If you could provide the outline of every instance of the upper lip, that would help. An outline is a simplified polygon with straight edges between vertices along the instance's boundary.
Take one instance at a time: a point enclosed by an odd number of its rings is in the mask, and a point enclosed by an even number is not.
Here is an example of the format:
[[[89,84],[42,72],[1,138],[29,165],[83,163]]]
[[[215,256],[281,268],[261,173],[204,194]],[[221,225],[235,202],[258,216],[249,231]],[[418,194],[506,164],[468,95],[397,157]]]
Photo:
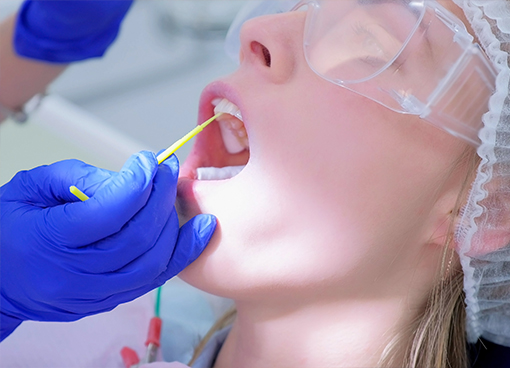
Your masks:
[[[209,118],[214,115],[214,106],[212,105],[212,101],[217,98],[224,98],[228,100],[234,104],[240,109],[242,115],[243,109],[242,104],[240,100],[239,95],[232,86],[220,81],[209,84],[205,89],[202,94],[200,99],[199,116],[199,123],[203,122]]]

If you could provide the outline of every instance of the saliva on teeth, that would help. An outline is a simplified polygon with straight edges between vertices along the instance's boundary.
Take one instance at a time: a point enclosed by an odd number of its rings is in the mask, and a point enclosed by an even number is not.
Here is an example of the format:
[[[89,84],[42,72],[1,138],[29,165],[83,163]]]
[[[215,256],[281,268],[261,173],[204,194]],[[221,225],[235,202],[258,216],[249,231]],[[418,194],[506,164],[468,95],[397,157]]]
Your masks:
[[[218,121],[224,144],[227,151],[231,154],[239,153],[245,150],[249,149],[249,144],[241,113],[238,107],[226,99],[216,99],[211,102],[215,106],[214,111],[215,114],[224,113],[216,119]]]

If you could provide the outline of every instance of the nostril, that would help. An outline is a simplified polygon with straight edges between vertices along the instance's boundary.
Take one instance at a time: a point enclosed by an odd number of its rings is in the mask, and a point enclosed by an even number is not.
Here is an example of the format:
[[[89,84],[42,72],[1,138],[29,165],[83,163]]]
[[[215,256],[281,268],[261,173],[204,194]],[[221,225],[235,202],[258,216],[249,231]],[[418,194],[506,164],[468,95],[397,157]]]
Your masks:
[[[254,41],[253,41],[251,45],[251,48],[254,53],[259,56],[263,57],[266,66],[269,67],[271,66],[271,56],[270,52],[265,46],[258,42]]]
[[[266,47],[262,46],[263,47],[262,51],[265,59],[266,65],[266,66],[270,67],[271,65],[271,55],[269,51]]]

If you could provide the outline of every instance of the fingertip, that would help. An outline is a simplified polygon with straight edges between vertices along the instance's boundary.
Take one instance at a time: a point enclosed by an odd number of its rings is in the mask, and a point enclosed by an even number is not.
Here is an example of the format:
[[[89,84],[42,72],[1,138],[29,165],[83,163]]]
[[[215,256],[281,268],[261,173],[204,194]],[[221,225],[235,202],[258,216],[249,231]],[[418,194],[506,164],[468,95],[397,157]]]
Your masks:
[[[195,261],[202,253],[210,241],[216,229],[217,221],[215,216],[206,214],[202,214],[196,216],[193,218],[181,228],[181,233],[185,229],[193,228],[188,234],[188,240],[184,240],[187,238],[186,236],[180,241],[188,242],[188,247],[192,244],[193,246],[188,254],[186,266]]]
[[[213,215],[207,214],[203,214],[195,217],[194,224],[194,229],[196,233],[198,238],[202,244],[204,248],[208,244],[212,237],[216,229],[217,225],[217,218]]]
[[[157,160],[156,156],[153,152],[144,150],[131,155],[122,168],[131,166],[133,163],[138,162],[139,165],[146,168],[151,168],[157,165]]]
[[[149,170],[154,173],[157,171],[158,163],[157,156],[156,158],[155,152],[143,150],[145,151],[140,151],[138,154],[141,166],[148,170]]]
[[[171,171],[179,170],[179,161],[176,155],[174,154],[173,154],[161,163],[161,165],[164,165],[169,167],[173,170]]]
[[[165,271],[158,277],[161,279],[175,276],[200,256],[213,236],[217,222],[215,217],[211,215],[199,215],[194,217],[180,228],[178,238],[172,255]]]

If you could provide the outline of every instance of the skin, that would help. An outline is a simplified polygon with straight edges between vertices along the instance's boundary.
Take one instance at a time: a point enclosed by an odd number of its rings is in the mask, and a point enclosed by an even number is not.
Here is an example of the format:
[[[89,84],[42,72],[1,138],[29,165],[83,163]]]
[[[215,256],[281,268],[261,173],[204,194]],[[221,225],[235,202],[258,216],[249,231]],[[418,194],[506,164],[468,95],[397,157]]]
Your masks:
[[[465,143],[415,117],[396,113],[378,104],[318,77],[308,66],[303,55],[304,13],[294,12],[257,18],[246,23],[241,34],[241,65],[237,72],[210,85],[202,94],[199,121],[212,115],[211,99],[225,96],[241,109],[250,142],[249,164],[237,177],[221,181],[195,181],[193,172],[197,166],[239,164],[247,159],[247,153],[229,156],[223,150],[218,127],[213,125],[198,136],[193,152],[182,168],[177,203],[182,222],[201,212],[217,215],[219,226],[211,242],[202,255],[180,275],[185,281],[206,291],[236,300],[238,316],[214,367],[375,367],[387,343],[413,321],[425,305],[428,294],[437,280],[452,213],[466,175],[466,165],[457,161],[469,147]],[[463,15],[453,3],[445,2],[446,6],[458,15]],[[267,64],[266,47],[271,56],[271,66]]]
[[[47,86],[66,69],[67,64],[53,64],[31,60],[18,56],[13,48],[13,43],[12,41],[15,22],[15,16],[11,16],[0,23],[0,87],[0,104],[12,110],[18,110],[26,102],[37,93],[44,92]],[[5,118],[0,112],[0,122]]]

